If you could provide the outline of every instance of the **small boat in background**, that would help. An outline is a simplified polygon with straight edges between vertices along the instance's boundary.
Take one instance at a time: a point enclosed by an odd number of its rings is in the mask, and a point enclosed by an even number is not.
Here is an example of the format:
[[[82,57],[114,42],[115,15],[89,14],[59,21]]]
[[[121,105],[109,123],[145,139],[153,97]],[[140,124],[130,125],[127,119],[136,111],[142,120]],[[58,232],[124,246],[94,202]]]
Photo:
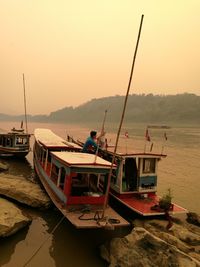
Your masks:
[[[77,228],[109,228],[113,229],[120,226],[127,226],[130,224],[111,208],[105,204],[105,196],[106,188],[108,185],[107,180],[111,165],[111,163],[93,154],[81,153],[82,148],[77,144],[65,140],[61,138],[48,129],[35,129],[34,135],[35,139],[33,150],[33,158],[35,171],[49,196],[55,205],[68,220]]]
[[[14,128],[12,128],[11,131],[5,132],[7,131],[0,131],[0,156],[5,156],[20,157],[24,157],[29,153],[30,149],[30,137],[31,135],[27,133],[25,133],[23,128],[18,129]]]
[[[9,131],[0,130],[0,156],[6,156],[19,157],[23,158],[24,157],[28,154],[31,149],[30,148],[30,140],[31,134],[28,133],[27,121],[26,104],[25,80],[24,73],[23,75],[23,79],[24,99],[25,121],[26,132],[24,129],[23,126],[23,119],[21,122],[21,127],[17,129],[14,127]]]

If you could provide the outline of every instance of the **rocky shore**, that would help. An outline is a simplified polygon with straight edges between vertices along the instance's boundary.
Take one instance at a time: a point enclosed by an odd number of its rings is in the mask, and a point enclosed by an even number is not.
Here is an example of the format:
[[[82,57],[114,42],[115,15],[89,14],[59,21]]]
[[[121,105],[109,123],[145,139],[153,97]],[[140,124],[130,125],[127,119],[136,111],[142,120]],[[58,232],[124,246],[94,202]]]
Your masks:
[[[0,237],[5,237],[13,234],[30,223],[32,219],[28,215],[24,213],[20,207],[23,204],[35,208],[40,208],[45,209],[49,207],[51,202],[45,192],[41,189],[40,185],[32,182],[23,177],[19,176],[10,175],[10,174],[1,173],[0,176],[0,233]],[[5,164],[1,163],[0,168],[5,171],[9,167]],[[11,203],[14,201],[15,204]]]
[[[136,220],[133,222],[134,226],[130,234],[122,238],[115,238],[100,247],[101,257],[107,261],[110,267],[158,267],[156,266],[165,267],[173,266],[176,267],[200,267],[200,229],[198,225],[199,217],[197,214],[189,213],[186,220],[175,218],[173,218],[173,225],[168,231],[166,226],[167,224],[166,220],[162,219],[154,219]]]
[[[40,208],[48,208],[50,204],[50,200],[49,198],[39,185],[30,181],[23,177],[6,174],[0,174],[0,195],[2,195],[15,200],[19,202],[20,203],[25,204],[31,207]]]
[[[31,222],[31,219],[22,213],[22,211],[14,204],[5,199],[1,198],[0,199],[0,237],[5,237],[11,235],[15,233],[19,230],[27,225]]]

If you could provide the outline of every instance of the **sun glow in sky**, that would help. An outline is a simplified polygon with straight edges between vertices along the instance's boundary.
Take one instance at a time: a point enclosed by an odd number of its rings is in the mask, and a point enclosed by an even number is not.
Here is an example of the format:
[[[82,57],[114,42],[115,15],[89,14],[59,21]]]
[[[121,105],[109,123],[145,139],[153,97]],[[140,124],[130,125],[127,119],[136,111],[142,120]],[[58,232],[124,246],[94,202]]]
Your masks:
[[[27,113],[32,115],[39,114],[46,114],[68,106],[77,106],[95,98],[117,95],[125,95],[127,87],[141,17],[144,13],[144,19],[130,94],[139,94],[146,93],[161,94],[194,93],[200,96],[200,49],[200,0],[170,0],[166,1],[154,0],[79,0],[75,1],[63,0],[1,0],[0,8],[1,40],[0,44],[1,64],[0,86],[1,90],[1,104],[0,113],[17,114],[22,114],[24,110],[23,105],[23,85],[22,74],[25,74],[26,88]]]

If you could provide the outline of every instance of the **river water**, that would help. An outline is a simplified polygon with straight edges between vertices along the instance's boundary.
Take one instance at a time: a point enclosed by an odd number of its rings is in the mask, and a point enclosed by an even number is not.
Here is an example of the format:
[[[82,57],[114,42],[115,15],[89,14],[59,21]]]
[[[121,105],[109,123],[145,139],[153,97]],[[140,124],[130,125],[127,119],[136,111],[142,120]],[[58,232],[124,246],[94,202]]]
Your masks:
[[[10,237],[0,240],[0,266],[5,267],[23,267],[39,248],[38,252],[27,265],[31,267],[45,266],[52,267],[65,267],[76,266],[99,267],[107,266],[106,262],[101,259],[99,255],[99,245],[114,237],[123,236],[128,233],[131,229],[119,229],[115,231],[105,230],[100,229],[96,230],[77,230],[66,220],[62,221],[58,228],[52,233],[53,229],[63,216],[53,207],[47,211],[40,211],[32,209],[24,208],[31,216],[33,220],[29,226]],[[159,165],[158,192],[159,195],[165,194],[168,188],[172,190],[173,201],[189,210],[200,214],[199,198],[200,184],[199,162],[200,138],[200,127],[194,126],[174,126],[166,131],[167,137],[167,142],[163,137],[164,130],[150,129],[149,132],[151,138],[151,142],[145,142],[145,125],[139,124],[132,124],[122,128],[119,145],[126,153],[133,150],[149,150],[153,142],[153,151],[167,154],[166,158],[162,159]],[[100,130],[101,126],[96,125],[82,126],[62,124],[34,123],[29,123],[28,127],[29,133],[34,133],[34,128],[49,128],[62,137],[66,139],[67,134],[84,141],[88,136],[90,129]],[[32,150],[24,161],[9,159],[3,160],[10,165],[9,173],[26,177],[27,179],[34,180],[35,176],[32,163]],[[114,144],[116,136],[116,125],[110,125],[106,127],[107,133],[106,134],[109,144]],[[2,122],[0,128],[9,130],[13,127],[18,128],[19,123],[13,122]],[[130,137],[126,138],[124,134],[127,131]],[[31,140],[31,147],[34,139],[32,135]]]

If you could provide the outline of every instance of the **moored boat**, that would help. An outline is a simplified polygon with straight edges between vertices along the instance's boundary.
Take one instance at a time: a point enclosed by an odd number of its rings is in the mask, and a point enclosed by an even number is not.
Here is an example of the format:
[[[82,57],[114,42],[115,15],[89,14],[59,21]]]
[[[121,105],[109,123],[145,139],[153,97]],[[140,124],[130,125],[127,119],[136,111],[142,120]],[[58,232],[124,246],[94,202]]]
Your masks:
[[[168,211],[170,214],[185,213],[188,211],[186,209],[176,204],[171,202],[171,197],[170,192],[168,192],[169,196],[165,206],[161,201],[162,197],[157,195],[158,173],[158,164],[161,159],[166,157],[166,155],[157,153],[147,153],[128,153],[124,154],[116,153],[115,158],[115,162],[117,166],[116,170],[113,170],[112,177],[110,183],[110,196],[116,200],[129,209],[143,216],[147,216],[164,215]],[[113,155],[112,152],[108,151],[103,153],[103,158],[111,160]]]
[[[114,162],[117,167],[112,172],[110,183],[109,195],[112,200],[114,199],[129,210],[137,213],[143,216],[165,215],[168,211],[170,214],[185,213],[188,211],[186,209],[176,204],[171,202],[166,204],[170,205],[166,209],[161,202],[161,197],[157,195],[158,173],[158,165],[160,160],[166,157],[166,155],[162,153],[144,152],[128,152],[124,153],[116,152],[114,155],[113,148],[108,146],[106,149],[99,149],[100,155],[105,159],[112,162],[113,156],[115,156]],[[83,145],[82,141],[77,141],[71,137],[71,139],[75,144]]]
[[[21,128],[19,129],[12,128],[11,131],[5,132],[7,131],[0,131],[0,156],[9,156],[20,157],[24,157],[29,153],[30,149],[30,134],[24,132],[24,129]]]
[[[28,133],[27,121],[26,104],[25,82],[25,80],[24,73],[23,75],[23,79],[24,99],[24,103],[25,119],[26,131],[24,131],[23,125],[23,121],[21,121],[21,127],[17,129],[14,126],[9,132],[3,131],[5,130],[0,130],[0,156],[9,156],[22,158],[26,156],[30,151],[30,140],[31,134]]]
[[[99,228],[110,227],[113,229],[116,227],[129,225],[130,224],[111,208],[105,204],[105,196],[106,188],[108,185],[107,180],[109,171],[111,166],[110,162],[92,154],[81,153],[81,147],[77,144],[66,141],[53,133],[50,129],[35,129],[35,141],[33,151],[34,168],[46,191],[55,205],[70,222],[77,228]],[[100,179],[102,183],[100,187]]]

